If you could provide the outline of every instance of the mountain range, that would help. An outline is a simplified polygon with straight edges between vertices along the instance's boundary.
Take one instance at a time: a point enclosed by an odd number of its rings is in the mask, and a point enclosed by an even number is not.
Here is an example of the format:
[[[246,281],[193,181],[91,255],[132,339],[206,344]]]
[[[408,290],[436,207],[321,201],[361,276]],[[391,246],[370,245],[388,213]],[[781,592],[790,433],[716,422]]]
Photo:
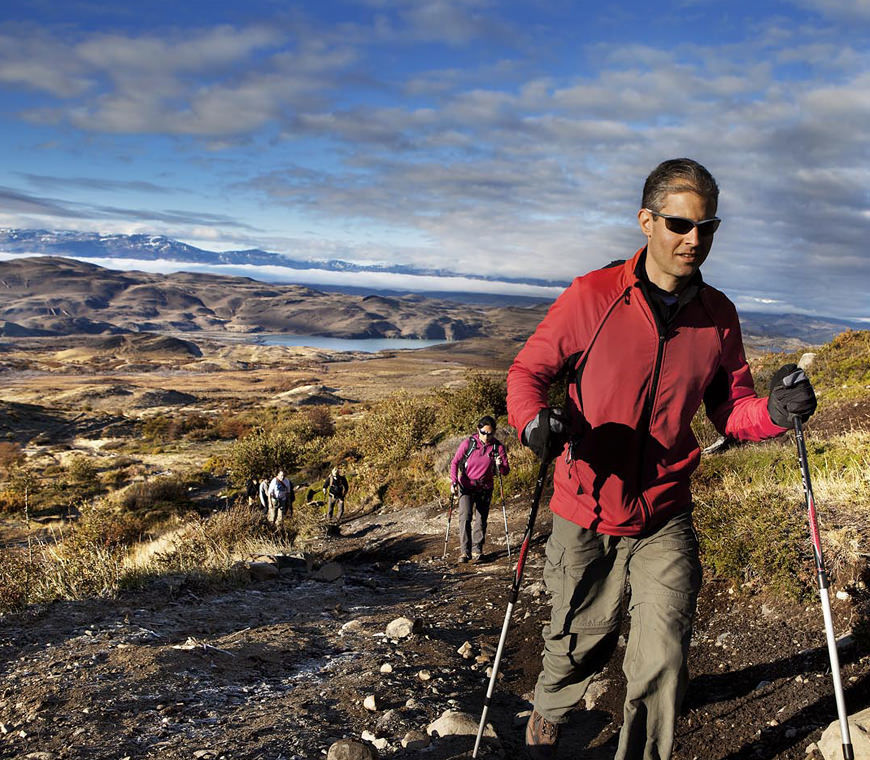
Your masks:
[[[459,276],[446,270],[426,270],[403,266],[364,266],[342,261],[302,261],[259,250],[212,252],[161,236],[106,234],[4,229],[0,231],[0,251],[16,257],[0,264],[0,286],[5,288],[0,314],[0,336],[14,337],[154,331],[274,332],[347,338],[390,337],[456,340],[469,337],[504,337],[520,340],[529,335],[545,313],[550,301],[539,298],[469,293],[410,293],[357,287],[317,286],[265,283],[246,277],[186,272],[163,274],[112,270],[79,260],[168,261],[209,265],[230,264],[338,271],[374,271],[446,277]],[[836,318],[740,311],[741,322],[747,345],[762,350],[792,350],[801,345],[825,343],[846,329],[865,329],[866,325]],[[529,278],[523,283],[555,287],[566,284]]]
[[[568,282],[535,278],[514,278],[473,274],[460,274],[443,268],[424,268],[394,264],[358,264],[338,259],[323,260],[295,259],[287,255],[255,249],[222,252],[205,250],[163,236],[139,234],[129,235],[66,231],[0,229],[0,251],[24,255],[37,254],[85,259],[130,259],[142,261],[155,261],[159,260],[216,265],[272,266],[298,270],[321,270],[337,272],[368,272],[440,277],[452,277],[489,282],[500,282],[548,287],[566,287]]]

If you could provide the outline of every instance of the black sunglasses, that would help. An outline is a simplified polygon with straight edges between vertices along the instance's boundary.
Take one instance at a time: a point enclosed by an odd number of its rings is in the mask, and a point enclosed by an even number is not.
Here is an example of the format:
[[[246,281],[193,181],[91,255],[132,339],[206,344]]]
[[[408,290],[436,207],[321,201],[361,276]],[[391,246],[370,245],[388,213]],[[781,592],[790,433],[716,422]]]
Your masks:
[[[488,431],[488,432],[481,429],[477,429],[479,430],[479,434],[483,436],[493,436],[495,431]]]
[[[669,231],[679,235],[687,235],[696,227],[700,237],[711,237],[717,230],[721,222],[720,218],[714,217],[696,222],[690,219],[654,211],[651,209],[645,209],[656,217],[660,217],[665,220],[665,225]]]

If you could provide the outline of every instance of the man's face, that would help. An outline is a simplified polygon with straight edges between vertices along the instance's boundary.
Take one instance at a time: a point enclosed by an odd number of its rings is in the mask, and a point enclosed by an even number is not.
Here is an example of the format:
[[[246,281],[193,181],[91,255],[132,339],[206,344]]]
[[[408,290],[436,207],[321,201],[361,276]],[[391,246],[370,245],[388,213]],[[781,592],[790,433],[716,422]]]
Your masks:
[[[713,244],[713,235],[699,235],[698,228],[692,228],[687,234],[679,234],[669,230],[665,219],[642,208],[638,213],[640,227],[648,239],[646,263],[647,275],[652,282],[668,292],[678,291],[684,286],[705,260]],[[698,221],[711,218],[715,215],[715,208],[710,206],[703,197],[693,192],[667,194],[663,206],[655,211]]]

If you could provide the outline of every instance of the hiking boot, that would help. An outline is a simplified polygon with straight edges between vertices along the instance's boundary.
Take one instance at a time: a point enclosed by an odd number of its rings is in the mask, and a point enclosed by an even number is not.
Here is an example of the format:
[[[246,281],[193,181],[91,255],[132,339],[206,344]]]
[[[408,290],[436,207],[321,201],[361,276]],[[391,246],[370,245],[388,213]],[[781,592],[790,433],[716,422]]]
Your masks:
[[[476,563],[482,563],[484,560],[484,555],[478,553],[473,555],[473,562]]]
[[[468,563],[470,559],[471,558],[467,555],[462,555],[461,557],[460,555],[458,562],[461,563]]]
[[[526,726],[525,739],[526,751],[529,758],[533,760],[553,760],[556,756],[556,751],[559,735],[559,725],[546,719],[534,709]]]

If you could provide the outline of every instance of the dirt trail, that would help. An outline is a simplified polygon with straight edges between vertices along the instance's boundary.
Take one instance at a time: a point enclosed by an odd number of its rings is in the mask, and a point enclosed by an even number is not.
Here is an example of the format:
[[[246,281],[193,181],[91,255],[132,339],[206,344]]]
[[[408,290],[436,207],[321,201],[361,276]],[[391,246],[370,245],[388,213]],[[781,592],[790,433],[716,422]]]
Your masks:
[[[23,757],[41,751],[43,758],[271,758],[317,759],[339,737],[360,738],[364,730],[387,741],[382,757],[417,755],[401,748],[401,738],[411,729],[423,730],[447,708],[480,714],[487,682],[485,670],[499,636],[512,574],[496,524],[490,529],[492,560],[482,565],[463,565],[441,559],[445,515],[435,506],[353,517],[343,523],[340,536],[322,539],[307,558],[283,559],[280,577],[236,589],[207,593],[167,581],[145,593],[125,594],[120,599],[58,603],[46,609],[4,619],[0,631],[0,757]],[[675,760],[801,759],[835,715],[819,605],[795,608],[754,596],[740,598],[718,583],[705,584],[691,654],[692,679],[685,710],[678,724]],[[507,757],[521,757],[522,727],[514,716],[526,709],[539,664],[540,626],[548,613],[547,596],[540,581],[548,519],[544,513],[531,553],[490,717]],[[620,648],[600,680],[604,686],[593,708],[574,712],[566,730],[564,757],[600,760],[612,757],[624,693]],[[852,712],[870,704],[870,655],[857,644],[843,651],[843,678]],[[422,632],[395,642],[383,635],[388,622],[400,616],[421,620]],[[439,740],[426,753],[429,758],[457,757],[471,742]],[[855,601],[834,599],[836,627],[840,634],[853,623]],[[508,512],[515,547],[524,527],[526,503],[512,500]],[[344,573],[334,582],[317,581],[309,571],[327,561],[339,562]],[[373,693],[379,701],[377,712],[366,711],[362,700]],[[472,659],[456,652],[468,640]]]

